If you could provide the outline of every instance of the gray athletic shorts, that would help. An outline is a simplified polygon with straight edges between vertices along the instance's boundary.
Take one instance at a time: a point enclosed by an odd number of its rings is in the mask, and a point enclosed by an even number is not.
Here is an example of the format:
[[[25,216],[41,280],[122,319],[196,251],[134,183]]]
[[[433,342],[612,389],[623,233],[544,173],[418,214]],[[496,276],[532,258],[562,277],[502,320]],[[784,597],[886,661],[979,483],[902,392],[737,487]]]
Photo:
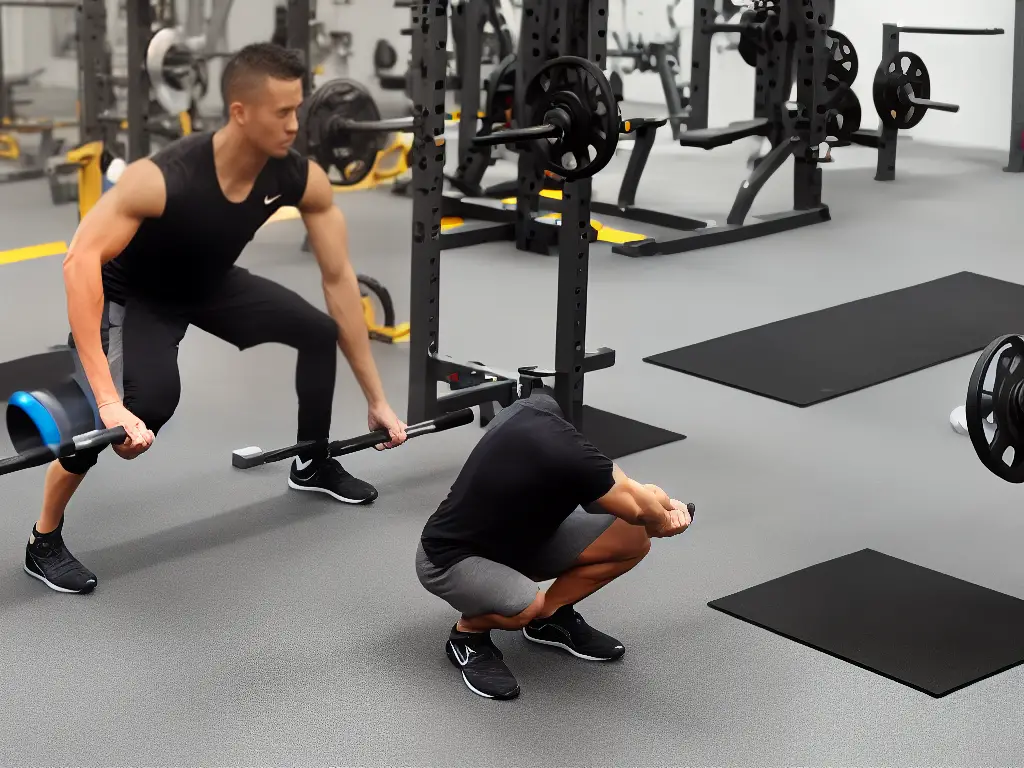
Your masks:
[[[464,559],[445,570],[437,567],[431,562],[420,543],[416,556],[416,569],[420,582],[430,592],[444,600],[468,618],[491,613],[509,617],[522,613],[534,601],[539,588],[537,583],[556,578],[571,568],[581,553],[609,528],[616,517],[605,513],[590,513],[579,507],[561,525],[552,536],[537,549],[523,573],[506,565],[476,555]]]

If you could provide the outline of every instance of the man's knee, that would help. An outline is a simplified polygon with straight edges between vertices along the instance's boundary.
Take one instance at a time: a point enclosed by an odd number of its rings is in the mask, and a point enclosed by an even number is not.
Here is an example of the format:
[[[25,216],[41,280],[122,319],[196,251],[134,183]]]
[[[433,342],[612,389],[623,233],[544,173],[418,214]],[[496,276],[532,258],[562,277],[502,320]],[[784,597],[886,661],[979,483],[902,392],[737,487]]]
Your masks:
[[[642,560],[649,552],[651,548],[651,540],[645,528],[637,525],[626,524],[621,521],[616,521],[616,525],[609,531],[613,533],[613,539],[610,543],[609,552],[613,561],[627,561]]]
[[[99,455],[102,449],[96,449],[77,453],[71,456],[57,459],[63,469],[70,474],[77,475],[84,475],[97,464]]]
[[[328,314],[315,309],[306,315],[298,322],[295,331],[296,347],[302,349],[329,350],[331,354],[335,354],[335,348],[338,342],[339,334],[339,329],[335,320]]]
[[[126,395],[124,402],[125,408],[142,421],[148,429],[156,433],[172,419],[180,399],[180,385],[177,381],[169,382],[151,382],[144,388]]]

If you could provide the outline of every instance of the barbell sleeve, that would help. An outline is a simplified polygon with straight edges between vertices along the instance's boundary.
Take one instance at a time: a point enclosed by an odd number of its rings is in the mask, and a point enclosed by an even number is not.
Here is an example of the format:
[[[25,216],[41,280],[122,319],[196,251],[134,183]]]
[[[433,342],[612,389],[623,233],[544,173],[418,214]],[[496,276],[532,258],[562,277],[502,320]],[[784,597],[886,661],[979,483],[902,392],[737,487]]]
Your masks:
[[[54,453],[45,445],[16,455],[11,457],[0,460],[0,476],[39,466],[47,465],[55,459]]]
[[[909,86],[905,86],[904,95],[907,102],[915,106],[951,113],[957,113],[960,109],[960,105],[949,103],[938,102],[933,100],[920,98],[915,95]]]
[[[552,124],[542,125],[498,131],[486,135],[476,136],[473,140],[473,145],[482,146],[525,143],[534,140],[549,138],[557,138],[563,135],[563,131],[558,127]]]
[[[97,430],[74,437],[72,441],[63,445],[56,453],[47,446],[42,446],[22,452],[12,457],[0,460],[0,476],[48,464],[60,457],[66,458],[79,452],[102,447],[116,443],[122,443],[128,438],[125,429],[119,426],[112,429]]]
[[[927,99],[922,99],[911,96],[908,100],[913,105],[950,113],[957,113],[960,109],[960,105],[955,104],[938,102]]]
[[[749,34],[757,30],[751,24],[735,23],[705,23],[702,28],[703,34],[722,33],[732,33]]]
[[[331,123],[331,129],[334,130],[355,133],[377,133],[410,132],[415,131],[415,121],[412,116],[374,121],[366,121],[350,120],[342,118],[332,118]]]

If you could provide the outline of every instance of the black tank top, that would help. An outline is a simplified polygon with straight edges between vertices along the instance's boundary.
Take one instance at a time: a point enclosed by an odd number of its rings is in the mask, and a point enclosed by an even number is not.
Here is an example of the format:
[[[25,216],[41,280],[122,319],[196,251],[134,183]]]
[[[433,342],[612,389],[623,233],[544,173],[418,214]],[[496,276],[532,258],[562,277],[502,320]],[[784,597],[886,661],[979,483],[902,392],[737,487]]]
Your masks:
[[[216,175],[212,133],[198,133],[176,140],[150,158],[162,172],[166,187],[166,206],[160,218],[145,219],[125,249],[103,267],[104,292],[109,300],[123,304],[130,295],[140,295],[172,301],[198,298],[212,290],[235,263],[246,246],[271,215],[283,206],[297,206],[305,193],[309,161],[293,149],[285,158],[270,158],[258,177],[247,200],[234,204],[224,196]]]

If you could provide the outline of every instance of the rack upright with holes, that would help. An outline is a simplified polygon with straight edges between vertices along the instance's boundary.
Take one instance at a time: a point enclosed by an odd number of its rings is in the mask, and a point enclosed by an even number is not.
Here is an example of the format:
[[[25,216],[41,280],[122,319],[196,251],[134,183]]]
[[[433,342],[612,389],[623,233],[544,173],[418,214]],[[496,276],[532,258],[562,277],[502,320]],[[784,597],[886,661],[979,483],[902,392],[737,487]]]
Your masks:
[[[116,125],[105,119],[115,108],[110,55],[107,43],[107,15],[106,0],[82,0],[77,21],[80,89],[81,97],[80,126],[80,142],[102,141],[106,145],[112,145],[116,138]]]
[[[1024,172],[1024,0],[1015,0],[1015,13],[1013,37],[1013,60],[1011,114],[1011,131],[1008,164],[1004,170],[1016,173]]]

